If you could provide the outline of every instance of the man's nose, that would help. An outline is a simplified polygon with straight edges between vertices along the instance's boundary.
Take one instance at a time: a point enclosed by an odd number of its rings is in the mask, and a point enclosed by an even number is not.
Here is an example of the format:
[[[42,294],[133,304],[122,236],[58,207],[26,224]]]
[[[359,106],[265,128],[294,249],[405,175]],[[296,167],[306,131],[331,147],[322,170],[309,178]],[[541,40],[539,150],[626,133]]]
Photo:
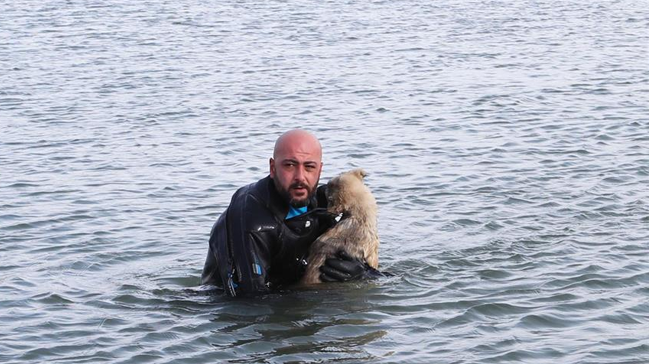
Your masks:
[[[305,172],[304,167],[300,166],[298,166],[295,171],[294,176],[294,180],[297,181],[303,182],[305,179]]]

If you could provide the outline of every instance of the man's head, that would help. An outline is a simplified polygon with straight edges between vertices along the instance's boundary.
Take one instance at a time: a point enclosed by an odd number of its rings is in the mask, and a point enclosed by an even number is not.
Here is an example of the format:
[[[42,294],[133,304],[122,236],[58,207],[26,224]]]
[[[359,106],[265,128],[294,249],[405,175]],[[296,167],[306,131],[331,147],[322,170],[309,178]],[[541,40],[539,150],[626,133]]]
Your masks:
[[[322,149],[319,141],[313,134],[296,128],[285,133],[278,138],[275,144],[273,156],[270,160],[270,176],[273,180],[278,192],[294,207],[301,207],[307,205],[311,196],[315,194],[322,168]]]

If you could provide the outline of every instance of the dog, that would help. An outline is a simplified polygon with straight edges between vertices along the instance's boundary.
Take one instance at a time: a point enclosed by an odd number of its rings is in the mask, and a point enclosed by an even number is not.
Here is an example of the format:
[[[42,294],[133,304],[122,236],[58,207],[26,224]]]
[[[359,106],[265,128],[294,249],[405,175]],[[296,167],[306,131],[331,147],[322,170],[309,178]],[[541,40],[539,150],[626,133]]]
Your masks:
[[[339,250],[345,250],[350,256],[363,260],[373,268],[378,269],[378,259],[379,241],[377,225],[378,208],[374,197],[369,189],[364,183],[365,171],[361,169],[356,169],[340,174],[328,182],[326,192],[329,213],[342,216],[339,222],[319,237],[312,245],[307,259],[308,265],[304,276],[300,282],[304,285],[308,285],[320,283],[320,268],[324,263],[326,259],[335,256]]]

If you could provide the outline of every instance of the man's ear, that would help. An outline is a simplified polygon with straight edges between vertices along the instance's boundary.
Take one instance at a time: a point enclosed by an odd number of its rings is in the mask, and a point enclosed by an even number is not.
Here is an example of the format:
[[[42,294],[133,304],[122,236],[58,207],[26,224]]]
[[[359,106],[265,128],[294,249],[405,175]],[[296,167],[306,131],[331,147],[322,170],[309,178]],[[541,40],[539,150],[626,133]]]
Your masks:
[[[275,162],[273,158],[270,158],[269,161],[269,169],[270,177],[273,178],[274,178],[275,172]]]

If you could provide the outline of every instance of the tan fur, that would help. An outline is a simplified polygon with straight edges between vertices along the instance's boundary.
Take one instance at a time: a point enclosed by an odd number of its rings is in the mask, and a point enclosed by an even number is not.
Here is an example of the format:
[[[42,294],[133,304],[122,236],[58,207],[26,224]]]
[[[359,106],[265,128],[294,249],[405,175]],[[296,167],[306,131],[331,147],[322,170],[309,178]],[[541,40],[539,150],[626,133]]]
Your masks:
[[[323,265],[326,258],[333,256],[341,249],[346,250],[351,256],[363,259],[374,268],[378,268],[378,259],[379,241],[377,227],[377,214],[378,210],[376,202],[368,187],[362,182],[366,174],[362,169],[355,169],[341,174],[330,181],[327,186],[328,212],[335,214],[343,214],[342,220],[332,228],[319,237],[312,245],[309,253],[307,270],[301,282],[305,284],[311,284],[320,283],[320,273],[319,268]]]

